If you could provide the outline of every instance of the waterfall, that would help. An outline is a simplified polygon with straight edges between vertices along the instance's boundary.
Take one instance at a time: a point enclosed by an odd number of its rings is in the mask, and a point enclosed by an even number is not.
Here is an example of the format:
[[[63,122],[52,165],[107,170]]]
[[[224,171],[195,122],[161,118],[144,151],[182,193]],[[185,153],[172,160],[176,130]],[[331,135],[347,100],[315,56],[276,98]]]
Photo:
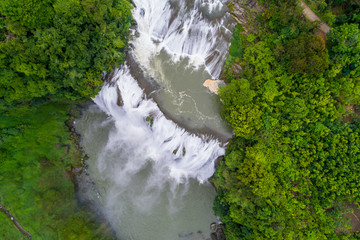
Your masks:
[[[150,69],[150,60],[164,48],[172,56],[172,60],[177,61],[182,58],[186,57],[190,59],[190,64],[197,67],[205,64],[208,72],[215,78],[219,77],[222,68],[228,52],[232,33],[226,26],[234,26],[228,23],[232,20],[223,0],[195,0],[190,1],[166,0],[134,0],[135,8],[133,11],[133,15],[138,24],[138,31],[140,36],[134,40],[135,50],[139,62],[148,69]]]
[[[197,136],[187,132],[165,117],[153,100],[147,99],[142,90],[138,85],[135,79],[130,75],[127,65],[115,72],[114,77],[115,86],[108,85],[104,86],[99,94],[95,97],[94,101],[100,108],[104,112],[108,114],[115,125],[115,129],[111,132],[104,152],[113,151],[119,148],[123,151],[127,151],[132,160],[127,162],[116,175],[131,174],[125,179],[130,179],[132,174],[137,172],[150,160],[154,163],[153,176],[166,182],[169,177],[175,180],[176,184],[185,183],[187,179],[192,178],[197,179],[201,183],[205,182],[214,173],[214,162],[217,157],[224,154],[224,150],[220,145],[219,141],[205,136]],[[99,168],[102,169],[105,164],[101,161],[106,161],[106,157],[100,157]],[[123,102],[123,106],[118,106],[119,92]],[[162,184],[156,181],[157,186]]]
[[[96,105],[90,107],[76,123],[77,130],[81,133],[83,146],[89,156],[86,172],[79,178],[81,189],[79,194],[97,206],[106,217],[116,232],[119,239],[134,239],[138,240],[155,239],[207,239],[210,233],[209,224],[217,219],[211,211],[215,191],[208,181],[215,171],[215,160],[224,153],[224,146],[214,137],[206,134],[190,133],[165,116],[157,102],[144,92],[135,77],[137,70],[131,63],[123,65],[113,73],[111,81],[103,86],[99,94],[93,99]],[[227,54],[231,33],[227,27],[231,25],[224,1],[218,0],[133,0],[133,15],[137,23],[137,33],[131,41],[133,46],[132,55],[147,76],[158,77],[154,63],[157,56],[165,51],[167,55],[166,62],[182,62],[175,69],[184,67],[184,61],[191,69],[183,76],[189,76],[193,69],[204,68],[212,77],[218,77]],[[205,118],[221,119],[217,109],[205,116],[197,109],[214,107],[215,103],[219,104],[219,99],[214,96],[204,104],[197,103],[197,98],[187,97],[196,110],[193,114]],[[209,97],[210,93],[202,86],[201,78],[196,90],[189,86],[181,94],[186,95],[192,90],[196,96]],[[196,77],[206,75],[199,73]]]

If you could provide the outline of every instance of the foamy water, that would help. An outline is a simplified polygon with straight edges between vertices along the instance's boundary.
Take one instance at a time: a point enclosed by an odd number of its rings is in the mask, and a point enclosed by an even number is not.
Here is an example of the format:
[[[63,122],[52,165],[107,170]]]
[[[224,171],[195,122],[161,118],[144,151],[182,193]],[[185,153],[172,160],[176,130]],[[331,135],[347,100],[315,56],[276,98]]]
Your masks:
[[[82,144],[89,157],[87,172],[82,177],[82,189],[80,195],[86,196],[106,217],[114,229],[119,239],[134,239],[138,240],[157,239],[208,239],[210,233],[209,224],[217,219],[212,212],[212,204],[215,192],[208,180],[215,171],[214,163],[218,157],[224,154],[224,147],[216,138],[201,134],[191,134],[166,117],[160,110],[156,102],[145,94],[129,71],[129,66],[125,65],[115,71],[110,84],[105,84],[100,92],[94,99],[96,106],[91,106],[75,124],[83,137]],[[227,54],[231,32],[226,28],[228,17],[223,1],[215,0],[176,1],[172,0],[134,0],[135,7],[133,11],[134,17],[138,24],[138,36],[132,40],[134,47],[133,54],[146,73],[154,77],[165,76],[166,72],[156,68],[157,61],[164,59],[173,63],[183,62],[175,67],[183,66],[184,61],[191,70],[186,72],[188,77],[193,69],[204,68],[214,77],[218,77]],[[192,114],[204,118],[220,118],[218,112],[206,116],[199,110],[201,105],[186,89],[176,94],[189,95],[190,102],[194,103],[196,111]],[[206,90],[195,90],[195,95],[209,95]],[[159,54],[165,50],[169,58],[159,58]],[[124,105],[119,106],[119,94]],[[158,62],[162,69],[168,67]],[[202,83],[200,78],[199,85],[201,89]]]
[[[196,136],[179,127],[173,122],[167,119],[153,100],[146,98],[142,90],[129,73],[129,69],[125,66],[117,72],[113,80],[116,82],[115,86],[104,86],[99,95],[93,100],[102,110],[109,115],[114,122],[117,130],[111,132],[109,138],[105,151],[121,147],[125,151],[131,152],[135,159],[142,159],[143,163],[137,162],[132,162],[126,165],[122,170],[125,174],[136,171],[149,160],[154,161],[154,169],[161,169],[157,174],[164,175],[164,182],[169,177],[176,180],[177,183],[183,183],[189,178],[195,178],[201,183],[207,180],[214,173],[214,162],[219,156],[224,154],[224,148],[220,146],[220,142],[215,139],[211,139],[206,136]],[[122,108],[117,105],[118,97],[117,88],[119,89],[123,102]],[[101,170],[101,161],[98,166]]]
[[[133,15],[137,22],[140,36],[134,40],[135,50],[138,61],[150,71],[152,70],[150,62],[154,55],[158,54],[162,49],[166,49],[167,52],[172,55],[172,60],[177,61],[186,57],[190,59],[190,65],[197,67],[205,64],[208,71],[214,78],[218,77],[221,71],[222,67],[227,55],[230,44],[231,31],[227,27],[231,18],[227,12],[227,8],[221,0],[187,1],[151,0],[134,0],[135,7]]]

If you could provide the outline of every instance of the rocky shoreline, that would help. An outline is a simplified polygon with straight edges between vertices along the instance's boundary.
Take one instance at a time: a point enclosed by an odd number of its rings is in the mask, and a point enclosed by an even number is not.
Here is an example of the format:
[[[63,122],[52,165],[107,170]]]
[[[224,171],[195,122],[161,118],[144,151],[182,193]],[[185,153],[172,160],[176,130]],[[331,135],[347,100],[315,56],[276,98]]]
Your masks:
[[[81,159],[82,165],[80,168],[72,167],[70,173],[71,179],[74,184],[74,188],[78,199],[78,203],[82,205],[86,205],[92,213],[96,214],[99,221],[106,224],[110,229],[111,227],[104,216],[96,210],[96,206],[92,206],[92,201],[79,196],[79,183],[80,185],[79,176],[86,170],[86,166],[85,162],[88,157],[82,148],[80,143],[81,137],[76,131],[74,124],[74,120],[79,117],[84,109],[92,103],[91,101],[84,102],[86,103],[77,104],[77,109],[78,113],[69,115],[69,119],[66,123],[69,129],[70,136],[74,143],[77,150],[81,152]],[[159,88],[158,84],[154,81],[148,81],[149,76],[146,76],[144,71],[139,65],[131,52],[131,43],[129,47],[126,51],[126,60],[125,64],[127,64],[130,70],[132,76],[136,78],[138,83],[148,97],[152,97],[157,103],[156,92]],[[249,17],[248,12],[249,8],[256,7],[257,5],[255,1],[248,1],[245,6],[243,1],[237,1],[233,0],[229,4],[230,11],[235,20],[240,24],[244,24],[249,21],[245,20]],[[201,129],[192,129],[178,121],[168,112],[158,104],[159,107],[166,117],[174,122],[179,126],[196,135],[201,134],[217,138],[225,144],[231,136],[225,136],[215,131],[205,127]],[[222,240],[226,239],[224,231],[225,225],[221,222],[217,223],[212,223],[209,228],[214,231],[210,236],[210,240]],[[218,80],[214,80],[208,79],[204,84],[204,86],[209,88],[210,91],[216,94],[219,86],[225,86],[225,82]],[[104,76],[103,81],[109,84],[113,84],[111,80],[113,76],[113,72],[112,72]],[[122,105],[122,100],[120,94],[119,95],[118,105]],[[215,164],[217,166],[223,157],[219,157]],[[116,238],[114,232],[114,239]]]
[[[79,159],[74,159],[75,165],[71,165],[71,169],[67,172],[74,186],[74,190],[78,206],[85,207],[87,211],[95,216],[96,221],[95,221],[98,226],[102,225],[101,229],[108,234],[110,233],[111,236],[107,236],[113,238],[111,239],[116,239],[116,234],[111,225],[106,218],[104,214],[101,213],[90,199],[86,199],[80,192],[80,186],[82,181],[81,177],[84,172],[86,172],[86,161],[88,158],[88,156],[81,145],[81,136],[76,130],[75,124],[75,120],[81,117],[83,111],[91,105],[94,104],[91,100],[86,100],[88,101],[80,102],[71,106],[68,114],[69,116],[68,120],[65,123],[68,128],[69,132],[69,136],[75,147],[78,152]],[[80,162],[80,166],[78,165]]]

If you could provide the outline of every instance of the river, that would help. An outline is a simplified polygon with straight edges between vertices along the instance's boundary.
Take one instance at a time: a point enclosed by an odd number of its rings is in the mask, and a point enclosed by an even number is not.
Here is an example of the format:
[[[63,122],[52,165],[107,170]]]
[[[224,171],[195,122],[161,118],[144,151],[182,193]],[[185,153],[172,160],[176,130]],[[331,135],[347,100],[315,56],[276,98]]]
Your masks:
[[[210,235],[210,223],[218,221],[212,210],[212,203],[216,192],[208,180],[214,172],[214,163],[217,157],[224,154],[224,140],[231,136],[231,130],[220,116],[220,102],[217,96],[201,85],[206,79],[218,77],[227,55],[231,37],[231,31],[234,25],[223,1],[217,0],[174,1],[170,0],[134,0],[133,15],[138,25],[133,34],[127,63],[115,71],[110,81],[93,100],[95,104],[88,107],[80,119],[76,120],[76,128],[82,137],[82,145],[89,158],[86,162],[87,168],[80,178],[80,197],[87,199],[107,218],[119,239],[149,240],[208,239]]]

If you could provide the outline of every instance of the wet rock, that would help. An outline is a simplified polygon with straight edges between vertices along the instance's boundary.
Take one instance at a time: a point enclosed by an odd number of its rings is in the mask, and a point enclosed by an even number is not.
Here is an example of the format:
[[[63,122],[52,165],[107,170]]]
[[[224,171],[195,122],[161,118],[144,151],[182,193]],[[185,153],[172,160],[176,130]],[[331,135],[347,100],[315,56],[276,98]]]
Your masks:
[[[192,232],[188,232],[190,233],[179,233],[178,236],[179,238],[186,239],[193,238],[191,237],[195,234]]]
[[[210,79],[206,80],[203,84],[203,86],[207,87],[210,91],[216,94],[218,94],[218,88],[221,86],[226,86],[225,82],[222,80],[213,80]]]
[[[224,230],[224,225],[225,224],[221,223],[219,225],[218,223],[217,229],[215,233],[217,238],[217,240],[225,240],[226,238],[225,234],[223,228]]]
[[[117,92],[118,96],[117,104],[119,107],[123,106],[123,101],[120,90],[118,89],[120,88],[117,88]]]
[[[211,236],[210,234],[211,240],[217,240],[217,238],[216,233],[212,233]]]
[[[214,222],[210,224],[210,229],[214,231],[216,228],[216,223]]]
[[[134,50],[135,48],[134,44],[133,43],[129,43],[128,46],[130,49]]]
[[[225,160],[224,156],[220,156],[216,159],[215,164],[215,168],[218,168],[220,166],[220,162],[225,161]]]
[[[224,233],[224,225],[221,221],[217,223],[214,222],[210,224],[210,229],[216,232],[213,232],[210,236],[211,240],[226,240],[226,237]]]
[[[141,8],[140,11],[140,16],[143,17],[144,17],[145,13],[145,9],[143,8]]]
[[[230,12],[233,17],[238,23],[242,25],[246,33],[248,28],[252,28],[251,26],[251,22],[255,19],[257,14],[254,14],[262,11],[262,7],[258,3],[258,1],[252,0],[232,0],[230,4],[231,6],[231,10]]]

